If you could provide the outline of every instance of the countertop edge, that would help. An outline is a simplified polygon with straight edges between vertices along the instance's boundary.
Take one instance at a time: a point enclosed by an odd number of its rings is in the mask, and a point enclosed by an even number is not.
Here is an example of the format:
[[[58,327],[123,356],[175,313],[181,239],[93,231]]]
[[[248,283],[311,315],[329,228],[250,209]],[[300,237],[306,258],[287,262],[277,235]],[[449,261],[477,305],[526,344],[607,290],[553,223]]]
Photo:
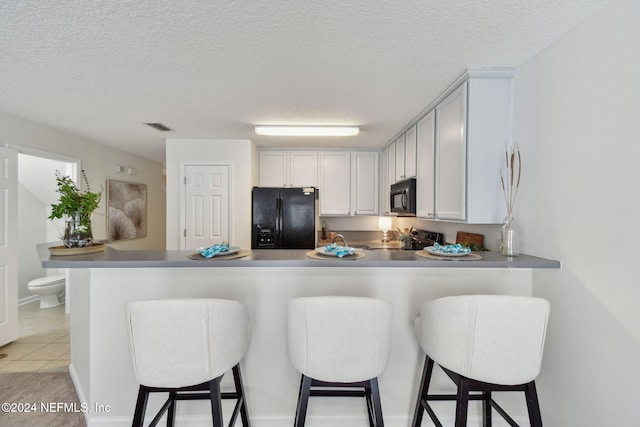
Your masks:
[[[342,259],[333,259],[321,260],[309,258],[305,254],[308,250],[277,250],[270,249],[252,250],[252,254],[246,257],[227,260],[220,259],[204,260],[194,260],[187,258],[191,251],[166,250],[120,250],[106,246],[104,251],[90,254],[67,256],[52,256],[47,249],[55,243],[44,243],[36,246],[43,268],[231,268],[235,267],[268,268],[296,268],[328,267],[349,268],[358,267],[373,268],[377,267],[390,268],[463,268],[490,269],[558,269],[562,267],[559,261],[522,254],[517,257],[507,257],[494,252],[477,252],[484,258],[480,260],[442,260],[428,259],[416,256],[413,251],[399,251],[367,250],[365,258],[356,260]]]

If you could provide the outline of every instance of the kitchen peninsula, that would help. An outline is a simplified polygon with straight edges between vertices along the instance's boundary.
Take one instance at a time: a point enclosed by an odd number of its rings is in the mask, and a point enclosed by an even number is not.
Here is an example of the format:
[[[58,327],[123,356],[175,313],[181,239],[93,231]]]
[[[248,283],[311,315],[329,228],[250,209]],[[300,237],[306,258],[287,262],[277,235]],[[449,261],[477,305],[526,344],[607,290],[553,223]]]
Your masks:
[[[533,272],[538,269],[552,270],[560,268],[560,262],[525,255],[509,258],[493,252],[481,252],[481,260],[467,261],[430,260],[416,256],[414,251],[364,250],[364,258],[354,260],[333,258],[320,260],[306,257],[306,250],[254,250],[246,257],[234,259],[191,260],[188,251],[122,251],[107,247],[104,252],[73,256],[50,256],[45,243],[38,250],[43,268],[68,268],[71,327],[71,374],[80,398],[91,409],[86,413],[88,425],[130,425],[137,393],[130,362],[125,320],[125,304],[130,300],[157,298],[204,297],[239,300],[247,306],[253,325],[252,336],[248,351],[242,362],[250,416],[255,427],[270,427],[292,425],[300,376],[289,362],[286,335],[286,302],[294,297],[322,295],[351,295],[384,298],[393,304],[392,344],[389,363],[380,378],[382,402],[386,425],[393,427],[409,425],[423,357],[413,336],[413,320],[422,301],[448,295],[479,293],[531,295]],[[360,399],[315,398],[309,408],[308,426],[355,426],[367,425],[364,401]],[[210,410],[206,402],[183,401],[178,406],[177,413],[179,425],[207,425]],[[507,396],[504,406],[526,418],[526,408],[517,395],[510,401]],[[436,376],[437,388],[450,386],[443,378]],[[149,401],[150,410],[160,407],[161,398]],[[224,414],[231,414],[228,405]],[[108,411],[93,410],[108,407]]]

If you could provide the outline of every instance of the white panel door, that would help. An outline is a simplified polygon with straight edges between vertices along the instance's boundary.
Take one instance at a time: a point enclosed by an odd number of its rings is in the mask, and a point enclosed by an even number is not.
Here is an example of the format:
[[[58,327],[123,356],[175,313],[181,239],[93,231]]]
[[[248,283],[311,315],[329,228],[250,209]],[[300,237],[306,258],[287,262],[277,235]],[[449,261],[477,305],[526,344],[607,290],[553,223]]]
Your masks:
[[[436,108],[436,179],[435,202],[436,215],[440,219],[465,220],[466,216],[466,84],[463,84],[440,103]]]
[[[17,338],[17,216],[17,191],[18,187],[17,160],[17,151],[5,148],[0,148],[0,346],[8,343]]]
[[[185,172],[185,245],[184,249],[190,250],[215,244],[229,241],[229,166],[207,165],[185,165]]]

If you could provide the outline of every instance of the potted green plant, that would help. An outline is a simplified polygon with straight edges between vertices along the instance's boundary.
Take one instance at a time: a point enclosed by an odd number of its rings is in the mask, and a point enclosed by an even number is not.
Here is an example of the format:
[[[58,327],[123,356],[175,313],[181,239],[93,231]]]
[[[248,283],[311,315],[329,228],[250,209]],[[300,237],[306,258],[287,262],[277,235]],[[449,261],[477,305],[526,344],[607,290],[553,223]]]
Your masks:
[[[403,249],[411,249],[412,245],[413,236],[412,233],[413,228],[411,227],[409,228],[405,228],[404,231],[399,228],[397,229],[399,233],[398,238],[399,240],[402,244]]]
[[[91,216],[93,212],[98,206],[100,202],[102,194],[102,189],[98,192],[92,192],[84,170],[82,170],[82,177],[88,190],[84,191],[78,188],[70,177],[64,176],[58,171],[56,171],[57,192],[60,194],[59,203],[50,205],[52,209],[49,220],[65,218],[65,229],[62,237],[64,246],[68,248],[73,248],[90,246],[93,242],[91,223]]]

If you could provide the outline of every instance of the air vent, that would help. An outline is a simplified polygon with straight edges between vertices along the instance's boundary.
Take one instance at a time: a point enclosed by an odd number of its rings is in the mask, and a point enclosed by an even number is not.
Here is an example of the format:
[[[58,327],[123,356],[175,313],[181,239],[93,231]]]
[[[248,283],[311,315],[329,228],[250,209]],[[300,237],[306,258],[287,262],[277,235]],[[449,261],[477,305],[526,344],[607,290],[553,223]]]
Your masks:
[[[161,123],[144,123],[147,125],[157,130],[164,132],[169,132],[174,130]]]

